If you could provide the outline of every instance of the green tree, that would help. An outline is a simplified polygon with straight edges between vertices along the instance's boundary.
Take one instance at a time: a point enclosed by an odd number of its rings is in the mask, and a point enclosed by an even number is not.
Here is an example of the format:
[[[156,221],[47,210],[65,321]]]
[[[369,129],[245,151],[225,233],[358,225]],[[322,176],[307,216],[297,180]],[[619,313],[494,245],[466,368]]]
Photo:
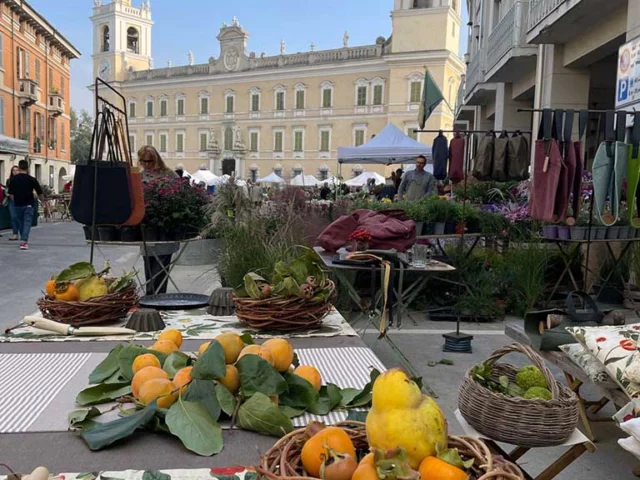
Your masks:
[[[71,162],[74,164],[82,161],[89,160],[93,125],[93,120],[91,116],[86,110],[82,109],[79,114],[72,108],[71,111],[70,129],[71,139]]]

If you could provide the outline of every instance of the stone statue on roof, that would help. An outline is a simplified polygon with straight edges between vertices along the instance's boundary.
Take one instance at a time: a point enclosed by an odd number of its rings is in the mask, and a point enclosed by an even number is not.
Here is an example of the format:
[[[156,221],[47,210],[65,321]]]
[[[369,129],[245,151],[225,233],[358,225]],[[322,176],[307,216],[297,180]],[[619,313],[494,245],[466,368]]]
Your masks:
[[[348,47],[348,44],[350,37],[347,31],[344,32],[343,41],[343,45],[345,48]]]
[[[280,45],[280,54],[283,55],[286,53],[286,44],[284,40],[281,40]]]

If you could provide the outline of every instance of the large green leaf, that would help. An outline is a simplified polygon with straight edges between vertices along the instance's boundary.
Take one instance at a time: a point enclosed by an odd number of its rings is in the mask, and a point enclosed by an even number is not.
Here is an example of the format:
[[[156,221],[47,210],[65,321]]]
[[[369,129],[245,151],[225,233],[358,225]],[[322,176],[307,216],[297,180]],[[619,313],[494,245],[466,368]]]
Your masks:
[[[216,397],[222,411],[223,412],[230,417],[232,416],[237,404],[237,400],[231,392],[222,384],[218,383],[215,388],[216,393]]]
[[[356,397],[362,393],[362,390],[357,389],[353,388],[346,388],[341,390],[341,394],[342,398],[341,401],[341,405],[346,407],[352,402],[353,402]]]
[[[81,409],[75,410],[69,413],[68,418],[68,426],[71,428],[88,420],[96,417],[101,415],[101,411],[95,407],[89,407],[91,408]]]
[[[214,421],[217,421],[220,415],[221,410],[216,393],[216,383],[211,380],[207,380],[193,379],[187,388],[186,392],[183,396],[184,401],[199,402],[209,414]]]
[[[186,448],[202,456],[211,456],[220,452],[223,447],[222,429],[211,417],[200,403],[186,401],[179,397],[177,402],[172,405],[167,414],[165,420],[168,427],[171,433],[181,439],[182,442]]]
[[[319,395],[319,401],[309,407],[309,412],[318,415],[326,415],[339,405],[342,401],[342,397],[340,388],[333,384],[327,384],[321,388]]]
[[[118,372],[119,368],[118,355],[123,348],[123,344],[119,344],[108,353],[107,357],[89,374],[89,384],[96,384],[101,383]]]
[[[246,355],[239,359],[236,365],[239,372],[241,389],[242,392],[247,398],[257,392],[260,392],[268,396],[279,395],[287,390],[287,382],[273,366],[257,355]]]
[[[373,369],[370,374],[370,381],[356,397],[350,402],[346,406],[351,408],[358,407],[362,407],[370,405],[372,398],[372,394],[373,384],[380,374],[380,373],[377,369]]]
[[[96,271],[94,267],[91,263],[87,262],[80,262],[70,266],[62,271],[56,278],[56,282],[69,282],[96,275]]]
[[[214,340],[200,357],[196,361],[191,372],[191,377],[204,380],[213,380],[224,377],[226,373],[226,369],[225,356],[222,347],[218,342]]]
[[[142,480],[171,480],[171,476],[168,474],[159,471],[153,470],[149,470],[151,471],[145,471],[142,476]]]
[[[134,375],[132,369],[132,365],[136,357],[140,355],[149,353],[155,355],[162,365],[168,356],[158,351],[152,350],[136,345],[128,345],[119,352],[118,359],[120,369],[124,377],[132,381]]]
[[[131,394],[131,385],[128,383],[112,383],[108,384],[101,384],[87,388],[78,393],[75,402],[82,406],[96,405],[118,399],[123,396]]]
[[[254,431],[262,434],[280,437],[292,431],[293,427],[292,423],[288,416],[284,413],[264,394],[257,392],[239,408],[237,420],[239,426],[244,429]]]
[[[80,435],[87,444],[91,450],[99,450],[133,434],[135,430],[147,424],[154,416],[157,410],[157,405],[155,400],[143,409],[132,415],[115,420],[111,422],[97,424],[90,428],[85,429],[80,432]]]
[[[118,369],[115,373],[106,379],[101,382],[102,383],[112,384],[113,383],[130,383],[130,380],[125,377],[122,373],[120,369]]]
[[[315,389],[312,384],[303,378],[290,372],[285,372],[283,375],[287,383],[287,390],[279,396],[280,403],[286,406],[307,408],[318,403],[320,395]]]
[[[171,379],[172,379],[179,370],[188,366],[191,360],[189,356],[182,352],[177,351],[171,353],[164,362],[163,366],[163,370],[168,373]]]
[[[285,414],[288,418],[293,418],[301,415],[305,413],[306,409],[290,407],[288,406],[279,405],[279,408],[281,412]]]

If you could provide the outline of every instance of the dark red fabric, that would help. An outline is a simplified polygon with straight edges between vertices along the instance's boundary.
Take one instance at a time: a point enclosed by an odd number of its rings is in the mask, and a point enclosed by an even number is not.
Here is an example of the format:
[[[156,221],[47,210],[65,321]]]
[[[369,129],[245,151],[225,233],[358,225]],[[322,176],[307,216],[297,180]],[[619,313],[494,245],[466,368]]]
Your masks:
[[[450,181],[454,183],[458,183],[464,179],[464,163],[465,139],[460,136],[454,136],[450,143],[449,150],[449,171],[448,176]]]
[[[565,220],[568,207],[569,197],[572,185],[572,178],[570,184],[569,175],[569,169],[567,165],[566,159],[562,160],[561,159],[560,172],[554,206],[554,221],[563,221]]]
[[[334,252],[347,244],[349,235],[359,227],[366,228],[372,234],[372,239],[369,243],[370,249],[395,249],[403,253],[415,243],[416,231],[414,221],[398,218],[397,212],[378,212],[362,209],[354,211],[351,215],[342,216],[327,227],[318,237],[316,243],[327,251]]]
[[[575,170],[572,188],[573,198],[572,208],[574,217],[577,218],[580,208],[581,190],[582,186],[583,166],[582,144],[579,140],[573,143],[575,158]]]
[[[554,222],[554,209],[562,165],[562,158],[556,139],[545,142],[545,140],[537,140],[535,146],[534,170],[533,185],[530,198],[530,213],[532,218],[541,221],[550,222]],[[545,143],[549,143],[549,158],[547,171],[544,173],[544,167],[546,156],[546,152]]]
[[[566,167],[567,201],[567,208],[570,197],[574,190],[575,181],[576,165],[576,154],[573,142],[569,142],[565,147],[565,156],[564,163]],[[566,207],[565,209],[565,217],[566,215]]]

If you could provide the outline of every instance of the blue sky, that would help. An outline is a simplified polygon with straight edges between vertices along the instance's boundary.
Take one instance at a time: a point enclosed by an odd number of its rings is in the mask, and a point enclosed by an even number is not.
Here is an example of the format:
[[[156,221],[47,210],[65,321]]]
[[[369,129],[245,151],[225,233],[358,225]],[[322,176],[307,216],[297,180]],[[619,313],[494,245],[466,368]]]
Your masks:
[[[152,14],[154,20],[152,54],[156,68],[164,67],[170,59],[174,66],[186,64],[189,50],[194,53],[196,63],[205,63],[211,55],[217,57],[219,48],[216,36],[223,21],[230,23],[233,16],[237,17],[241,24],[249,33],[248,51],[264,52],[268,55],[279,54],[280,40],[285,39],[288,54],[308,50],[310,43],[315,42],[317,50],[341,47],[343,34],[346,29],[350,36],[350,45],[372,44],[379,35],[387,37],[391,34],[391,20],[389,14],[393,7],[393,0],[324,0],[320,2],[305,0],[151,0]],[[93,0],[29,0],[30,4],[44,16],[70,41],[83,53],[82,57],[72,62],[71,101],[73,108],[92,110],[92,98],[86,87],[92,82],[92,25],[89,19],[92,12]],[[463,12],[463,28],[466,29],[467,12]],[[139,6],[142,0],[133,0],[133,6]],[[461,41],[466,43],[466,33],[462,32]]]

